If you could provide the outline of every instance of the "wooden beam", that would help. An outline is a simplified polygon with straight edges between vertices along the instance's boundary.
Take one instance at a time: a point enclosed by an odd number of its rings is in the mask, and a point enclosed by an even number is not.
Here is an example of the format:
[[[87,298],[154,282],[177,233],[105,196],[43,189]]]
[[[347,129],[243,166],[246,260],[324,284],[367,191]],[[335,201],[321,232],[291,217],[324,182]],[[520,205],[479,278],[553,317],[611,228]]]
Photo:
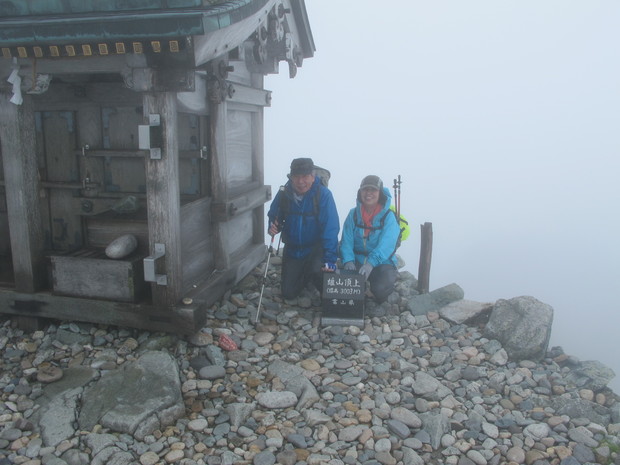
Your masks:
[[[267,249],[264,244],[256,244],[245,248],[235,253],[231,258],[231,265],[229,269],[215,273],[201,285],[191,291],[188,296],[196,300],[204,301],[207,307],[211,306],[215,302],[228,290],[247,275],[255,266],[265,259]]]
[[[3,162],[7,208],[15,283],[17,291],[32,292],[44,286],[45,269],[42,251],[44,242],[39,199],[39,185],[35,144],[35,122],[32,96],[24,95],[23,105],[15,105],[9,101],[10,95],[0,92],[0,148]]]
[[[184,334],[191,334],[203,327],[206,321],[206,307],[204,303],[195,299],[190,305],[180,305],[167,309],[152,305],[138,304],[54,295],[41,292],[33,294],[26,294],[0,288],[0,313],[35,318],[50,318],[58,320],[79,321],[102,324]]]
[[[166,274],[167,285],[152,284],[153,302],[163,305],[173,306],[181,299],[182,289],[182,268],[181,257],[179,163],[177,129],[176,93],[153,93],[143,95],[144,116],[147,122],[150,114],[160,114],[160,123],[162,128],[163,142],[161,149],[161,159],[146,158],[146,181],[149,239],[150,253],[155,254],[155,244],[163,244],[165,248],[165,256],[159,260],[163,264],[158,274]]]
[[[44,74],[83,74],[104,73],[117,74],[127,69],[136,67],[141,68],[147,66],[147,60],[146,55],[129,53],[124,55],[113,55],[97,57],[90,57],[86,59],[76,58],[44,58],[36,59],[36,72]],[[28,73],[32,73],[34,69],[34,60],[31,58],[21,58],[17,60],[21,69]],[[0,70],[10,69],[11,60],[7,59],[5,60],[0,60]]]
[[[251,87],[236,83],[231,83],[234,93],[227,100],[231,102],[237,102],[260,106],[270,106],[271,102],[271,92],[263,89]]]
[[[235,216],[250,210],[261,206],[271,199],[271,186],[262,186],[224,202],[217,202],[212,204],[212,217],[213,221],[222,222],[228,221]]]

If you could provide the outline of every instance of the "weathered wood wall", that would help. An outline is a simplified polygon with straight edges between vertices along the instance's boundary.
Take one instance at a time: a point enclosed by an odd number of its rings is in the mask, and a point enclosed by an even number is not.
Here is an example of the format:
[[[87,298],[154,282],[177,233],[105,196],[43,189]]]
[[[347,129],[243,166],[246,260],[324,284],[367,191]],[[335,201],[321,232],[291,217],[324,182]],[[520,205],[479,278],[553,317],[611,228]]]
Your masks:
[[[3,155],[2,160],[4,172],[7,213],[10,224],[10,236],[13,276],[16,290],[24,292],[34,292],[42,287],[45,279],[43,248],[43,232],[41,226],[41,215],[38,198],[39,185],[35,147],[35,123],[31,96],[25,95],[23,105],[19,106],[10,103],[8,94],[0,92],[0,150]]]
[[[48,92],[32,98],[34,156],[30,176],[40,177],[40,185],[32,196],[39,212],[41,231],[39,241],[44,251],[34,258],[40,259],[51,254],[50,262],[56,269],[56,282],[49,282],[43,287],[67,295],[106,299],[105,290],[107,285],[126,289],[129,293],[110,292],[110,299],[131,301],[145,295],[157,307],[173,309],[186,296],[195,297],[198,302],[212,303],[261,261],[265,254],[263,214],[264,203],[271,198],[270,186],[264,186],[263,149],[263,107],[269,105],[269,92],[262,89],[262,75],[249,72],[243,58],[233,62],[234,71],[217,84],[235,87],[217,102],[208,99],[209,76],[197,77],[205,83],[193,95],[199,104],[191,105],[191,96],[186,91],[181,99],[173,92],[135,92],[125,89],[122,82],[70,82],[59,79],[52,83]],[[123,234],[133,234],[139,241],[132,263],[154,253],[155,244],[165,244],[165,255],[157,261],[157,274],[166,275],[166,283],[146,283],[149,292],[134,294],[129,291],[143,276],[135,276],[136,266],[130,266],[132,274],[127,286],[106,283],[103,275],[123,279],[123,263],[108,264],[100,252],[112,241]],[[150,114],[160,115],[162,135],[161,159],[150,158],[148,151],[139,149],[139,126],[147,123]],[[114,206],[129,196],[136,198],[138,210],[127,213],[116,211]],[[4,190],[0,190],[0,233],[2,226],[2,203]],[[87,271],[98,271],[100,278]]]

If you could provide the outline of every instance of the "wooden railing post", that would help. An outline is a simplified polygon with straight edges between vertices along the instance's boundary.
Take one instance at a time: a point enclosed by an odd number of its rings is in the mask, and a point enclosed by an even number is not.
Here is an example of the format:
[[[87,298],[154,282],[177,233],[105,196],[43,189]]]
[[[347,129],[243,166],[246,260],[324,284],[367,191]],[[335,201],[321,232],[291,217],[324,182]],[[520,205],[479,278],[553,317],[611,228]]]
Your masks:
[[[429,283],[432,252],[432,244],[433,238],[432,223],[427,222],[420,226],[421,230],[421,244],[418,275],[418,287],[417,289],[419,293],[424,294],[429,292]]]

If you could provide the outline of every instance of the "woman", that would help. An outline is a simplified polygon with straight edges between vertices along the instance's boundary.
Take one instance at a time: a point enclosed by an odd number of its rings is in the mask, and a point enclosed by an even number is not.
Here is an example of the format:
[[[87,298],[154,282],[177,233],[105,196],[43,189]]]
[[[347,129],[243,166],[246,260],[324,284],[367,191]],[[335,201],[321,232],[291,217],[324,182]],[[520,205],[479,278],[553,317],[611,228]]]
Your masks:
[[[357,206],[350,211],[345,221],[343,231],[341,243],[341,255],[345,270],[356,270],[361,274],[365,276],[370,285],[370,289],[377,303],[383,303],[393,291],[395,281],[397,276],[396,261],[394,254],[400,232],[400,228],[394,212],[390,210],[391,194],[378,176],[370,175],[363,179],[357,194]]]

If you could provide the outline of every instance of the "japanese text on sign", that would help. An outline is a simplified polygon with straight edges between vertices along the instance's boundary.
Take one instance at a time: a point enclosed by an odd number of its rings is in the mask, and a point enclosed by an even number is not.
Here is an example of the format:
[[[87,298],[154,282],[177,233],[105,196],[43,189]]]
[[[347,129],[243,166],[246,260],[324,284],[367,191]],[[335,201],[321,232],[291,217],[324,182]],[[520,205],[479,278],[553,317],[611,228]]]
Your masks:
[[[357,296],[362,296],[363,292],[363,283],[358,277],[345,277],[337,275],[335,276],[330,276],[326,281],[323,292],[324,296],[331,299],[342,298]]]

